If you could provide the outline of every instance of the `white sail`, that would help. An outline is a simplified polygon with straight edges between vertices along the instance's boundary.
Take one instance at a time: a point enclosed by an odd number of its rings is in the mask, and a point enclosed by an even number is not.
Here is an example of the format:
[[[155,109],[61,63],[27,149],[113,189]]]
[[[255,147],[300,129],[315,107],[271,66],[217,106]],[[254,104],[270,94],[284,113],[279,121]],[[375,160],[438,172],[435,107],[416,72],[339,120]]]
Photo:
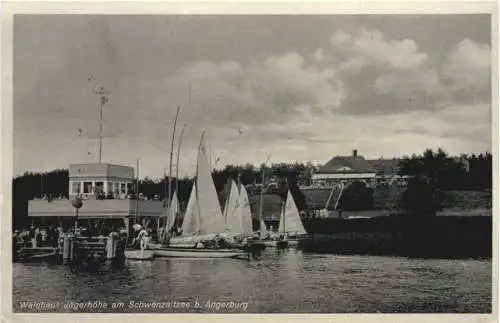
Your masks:
[[[294,233],[299,235],[306,234],[299,212],[293,197],[289,189],[287,196],[285,205],[284,210],[281,217],[279,225],[279,232],[283,232]]]
[[[179,211],[179,204],[176,191],[174,192],[170,205],[168,214],[167,225],[167,230],[169,230],[175,225],[175,221],[178,213]]]
[[[189,198],[182,225],[182,235],[187,236],[195,234],[199,231],[199,217],[197,204],[196,199],[196,180],[193,185],[191,193]]]
[[[240,193],[239,196],[240,206],[239,210],[240,212],[239,216],[241,221],[242,231],[244,234],[248,235],[252,233],[253,232],[253,228],[251,212],[250,204],[248,196],[248,194],[244,185],[241,185]]]
[[[263,219],[261,219],[260,222],[260,231],[261,235],[263,235],[267,234],[267,229],[265,223]]]
[[[240,202],[238,190],[236,183],[232,179],[230,182],[230,191],[229,195],[226,200],[224,211],[224,215],[225,221],[226,231],[233,233],[238,233],[236,234],[243,233],[242,223],[240,216]]]
[[[201,235],[206,234],[220,233],[224,231],[225,224],[212,176],[212,171],[210,167],[207,154],[206,143],[203,136],[202,138],[198,153],[196,187],[196,198],[200,224],[198,233]]]

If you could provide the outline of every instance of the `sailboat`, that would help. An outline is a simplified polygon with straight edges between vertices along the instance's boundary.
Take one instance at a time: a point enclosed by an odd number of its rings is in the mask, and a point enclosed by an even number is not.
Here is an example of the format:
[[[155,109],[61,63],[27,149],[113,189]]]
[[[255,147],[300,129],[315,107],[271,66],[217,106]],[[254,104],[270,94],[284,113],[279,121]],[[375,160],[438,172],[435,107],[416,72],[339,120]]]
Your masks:
[[[239,200],[239,214],[242,224],[242,231],[245,236],[250,236],[253,232],[252,216],[251,211],[248,193],[244,185],[241,185],[240,189]]]
[[[261,251],[265,249],[265,245],[257,241],[252,241],[253,229],[252,218],[250,204],[246,188],[242,185],[237,185],[232,178],[229,182],[230,187],[229,192],[230,192],[225,204],[224,212],[224,216],[226,228],[224,235],[230,239],[233,245],[250,253],[254,256],[258,256]]]
[[[297,207],[293,197],[290,190],[288,190],[287,197],[282,209],[278,231],[281,236],[276,246],[294,246],[298,245],[299,238],[307,234],[304,227]]]
[[[240,200],[240,196],[237,185],[233,179],[229,179],[229,194],[226,200],[223,214],[225,222],[225,234],[229,236],[237,236],[243,234],[243,224],[241,216],[240,207],[241,209]]]
[[[166,228],[167,232],[169,231],[175,226],[178,212],[179,212],[179,202],[177,197],[177,193],[178,192],[174,191],[172,199],[170,203],[170,206],[168,210],[168,215],[167,219]]]
[[[244,251],[234,248],[210,248],[207,245],[223,233],[226,227],[224,219],[211,173],[211,170],[207,156],[205,137],[202,135],[198,152],[196,178],[189,199],[182,226],[182,232],[180,236],[171,238],[166,247],[155,245],[152,248],[156,256],[165,257],[183,257],[206,258],[234,258],[246,255]]]

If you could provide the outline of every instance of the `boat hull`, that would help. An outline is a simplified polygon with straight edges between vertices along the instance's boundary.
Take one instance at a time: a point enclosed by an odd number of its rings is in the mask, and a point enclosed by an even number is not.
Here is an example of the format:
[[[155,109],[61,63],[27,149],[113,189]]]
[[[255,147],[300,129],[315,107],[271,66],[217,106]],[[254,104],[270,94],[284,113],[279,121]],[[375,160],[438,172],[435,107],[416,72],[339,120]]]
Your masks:
[[[151,260],[154,258],[155,254],[152,250],[125,250],[125,258],[129,260]]]
[[[264,244],[266,248],[270,248],[297,247],[299,242],[299,240],[294,239],[290,239],[286,240],[262,240],[258,242]]]
[[[247,253],[241,250],[235,249],[203,249],[171,247],[167,247],[163,248],[156,248],[152,250],[157,257],[185,258],[234,258],[247,257]]]

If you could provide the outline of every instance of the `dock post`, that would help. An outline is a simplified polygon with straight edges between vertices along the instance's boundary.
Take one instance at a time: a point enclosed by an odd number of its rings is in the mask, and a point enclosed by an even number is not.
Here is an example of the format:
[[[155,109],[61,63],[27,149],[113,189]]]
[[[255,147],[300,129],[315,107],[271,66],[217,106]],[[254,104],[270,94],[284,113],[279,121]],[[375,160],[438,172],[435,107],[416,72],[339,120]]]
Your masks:
[[[63,257],[63,264],[67,264],[68,261],[70,257],[70,242],[69,238],[67,234],[64,234],[63,237],[63,245],[62,249]]]
[[[76,252],[75,238],[72,234],[69,238],[70,252],[70,260],[73,261],[75,260]]]
[[[109,260],[113,259],[115,256],[115,251],[116,245],[113,232],[109,234],[106,244],[106,259]]]

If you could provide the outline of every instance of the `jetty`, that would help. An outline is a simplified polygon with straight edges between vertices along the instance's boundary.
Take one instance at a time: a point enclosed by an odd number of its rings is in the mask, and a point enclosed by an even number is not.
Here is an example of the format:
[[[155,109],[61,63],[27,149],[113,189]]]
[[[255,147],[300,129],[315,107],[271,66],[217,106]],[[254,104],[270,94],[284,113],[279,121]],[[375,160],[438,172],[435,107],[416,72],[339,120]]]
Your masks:
[[[125,258],[124,253],[127,243],[127,238],[133,234],[133,224],[140,223],[145,227],[157,228],[157,224],[165,215],[164,203],[159,200],[147,200],[136,193],[134,171],[134,167],[105,163],[82,163],[69,165],[69,199],[47,199],[29,200],[28,205],[28,215],[31,220],[32,231],[51,230],[52,240],[43,242],[39,233],[32,233],[28,239],[13,239],[13,256],[18,261],[28,261],[40,259],[56,259],[64,264],[81,262],[89,260],[108,261],[119,261]]]

